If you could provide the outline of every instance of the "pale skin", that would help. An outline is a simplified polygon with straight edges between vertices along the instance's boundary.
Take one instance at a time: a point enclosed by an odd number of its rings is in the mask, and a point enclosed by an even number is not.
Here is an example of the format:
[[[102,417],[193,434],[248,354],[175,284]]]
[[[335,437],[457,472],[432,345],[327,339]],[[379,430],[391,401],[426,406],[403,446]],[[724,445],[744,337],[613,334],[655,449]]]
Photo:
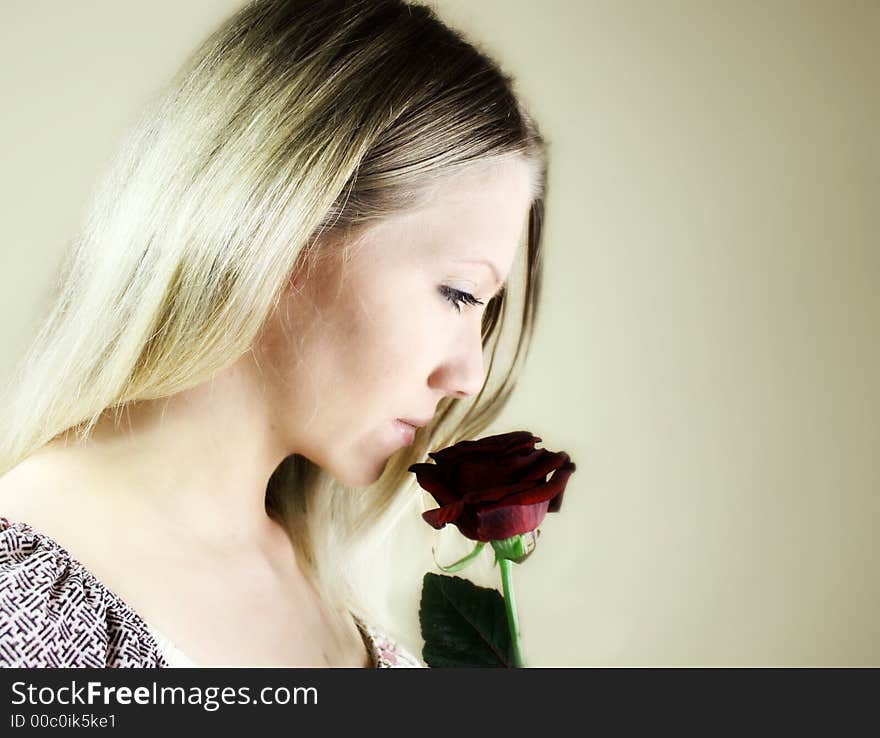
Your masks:
[[[369,655],[353,621],[330,612],[303,576],[286,531],[265,512],[265,490],[269,477],[286,455],[300,453],[349,486],[367,486],[380,477],[388,458],[404,445],[393,423],[396,418],[429,418],[443,397],[467,398],[480,390],[485,378],[480,326],[486,305],[508,278],[526,226],[533,168],[518,158],[490,168],[475,169],[439,187],[429,207],[373,225],[345,264],[331,256],[310,274],[295,273],[260,342],[232,366],[201,385],[171,397],[130,406],[118,428],[110,415],[101,419],[87,444],[57,438],[0,478],[0,515],[26,523],[56,540],[144,618],[166,634],[197,663],[208,666],[370,666]],[[471,294],[484,304],[450,303],[444,287]]]

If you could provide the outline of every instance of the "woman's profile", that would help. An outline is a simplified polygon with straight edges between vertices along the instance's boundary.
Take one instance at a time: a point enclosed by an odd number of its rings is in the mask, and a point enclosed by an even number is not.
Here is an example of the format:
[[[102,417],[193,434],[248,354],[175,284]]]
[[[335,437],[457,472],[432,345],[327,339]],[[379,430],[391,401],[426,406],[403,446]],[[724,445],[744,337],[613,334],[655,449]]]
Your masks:
[[[199,46],[131,129],[101,184],[62,265],[49,311],[4,394],[0,432],[0,666],[232,666],[375,667],[424,665],[388,634],[394,628],[365,595],[391,573],[360,570],[361,556],[380,544],[418,491],[407,467],[425,459],[427,451],[478,435],[496,418],[510,396],[533,330],[541,286],[541,241],[547,166],[545,143],[499,64],[441,21],[431,8],[398,0],[255,0],[230,17]],[[515,349],[509,357],[497,351],[504,326],[512,327]]]

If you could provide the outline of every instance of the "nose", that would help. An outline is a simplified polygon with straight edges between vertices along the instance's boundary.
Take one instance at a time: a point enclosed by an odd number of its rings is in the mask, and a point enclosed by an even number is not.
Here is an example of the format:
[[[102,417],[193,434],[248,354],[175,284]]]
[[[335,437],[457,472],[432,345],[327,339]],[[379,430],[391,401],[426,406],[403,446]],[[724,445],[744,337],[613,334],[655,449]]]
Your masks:
[[[453,338],[450,349],[443,360],[432,375],[429,383],[433,388],[440,389],[447,395],[459,398],[469,397],[479,392],[485,382],[485,378],[481,320],[468,321],[469,325]]]

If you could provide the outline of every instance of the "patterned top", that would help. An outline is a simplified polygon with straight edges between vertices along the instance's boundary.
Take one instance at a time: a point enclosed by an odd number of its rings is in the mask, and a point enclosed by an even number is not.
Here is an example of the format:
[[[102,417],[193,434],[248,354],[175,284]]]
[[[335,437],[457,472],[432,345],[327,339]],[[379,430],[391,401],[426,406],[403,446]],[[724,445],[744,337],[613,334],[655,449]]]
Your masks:
[[[23,522],[12,522],[0,515],[0,667],[195,667],[199,666],[156,628],[148,623],[55,540]],[[426,665],[391,638],[352,614],[370,654],[374,668],[418,668]]]

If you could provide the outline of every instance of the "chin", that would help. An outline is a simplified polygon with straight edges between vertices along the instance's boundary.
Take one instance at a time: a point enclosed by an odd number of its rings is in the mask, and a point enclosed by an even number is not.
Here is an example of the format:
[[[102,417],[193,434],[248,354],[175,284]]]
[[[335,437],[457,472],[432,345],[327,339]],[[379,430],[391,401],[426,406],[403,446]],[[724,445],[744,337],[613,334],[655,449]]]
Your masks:
[[[347,485],[353,487],[365,488],[375,483],[381,476],[384,470],[384,466],[373,473],[361,473],[353,476],[343,483]]]
[[[377,482],[383,474],[387,466],[389,460],[393,454],[375,455],[375,449],[363,448],[354,445],[344,452],[340,450],[333,454],[328,454],[324,456],[321,463],[316,462],[321,468],[338,482],[347,486],[357,488],[365,488]]]
[[[359,467],[342,469],[338,473],[331,472],[332,475],[340,482],[348,486],[358,488],[365,488],[375,483],[382,475],[385,469],[387,460],[376,466],[365,464]]]

